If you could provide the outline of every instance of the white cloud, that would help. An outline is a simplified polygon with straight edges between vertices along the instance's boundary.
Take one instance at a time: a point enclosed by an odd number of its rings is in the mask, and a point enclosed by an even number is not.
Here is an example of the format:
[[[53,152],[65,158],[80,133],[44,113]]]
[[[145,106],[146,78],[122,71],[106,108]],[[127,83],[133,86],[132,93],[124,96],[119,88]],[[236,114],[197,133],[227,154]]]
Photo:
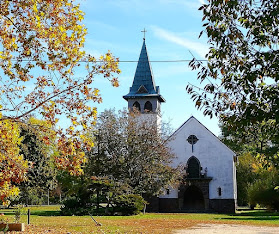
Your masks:
[[[207,44],[196,42],[197,41],[187,39],[183,37],[178,36],[174,33],[158,27],[156,26],[152,26],[152,30],[154,31],[155,35],[161,38],[176,44],[188,49],[192,52],[193,52],[197,53],[200,57],[204,58],[206,53],[208,52],[208,48]]]

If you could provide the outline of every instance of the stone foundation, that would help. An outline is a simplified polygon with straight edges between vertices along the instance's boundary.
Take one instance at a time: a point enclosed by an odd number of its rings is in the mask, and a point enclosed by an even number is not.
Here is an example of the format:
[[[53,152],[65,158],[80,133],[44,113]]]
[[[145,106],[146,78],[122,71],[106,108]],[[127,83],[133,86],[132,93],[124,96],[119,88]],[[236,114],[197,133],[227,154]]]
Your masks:
[[[178,199],[176,198],[160,198],[159,201],[159,212],[165,213],[172,212],[177,212],[179,208],[178,201]]]
[[[236,204],[234,199],[210,199],[209,202],[210,210],[220,213],[235,213]]]
[[[159,197],[154,196],[152,197],[144,197],[144,198],[148,203],[146,207],[146,212],[159,212],[160,203],[159,202]]]
[[[153,212],[172,213],[180,212],[184,213],[191,212],[208,212],[227,213],[225,214],[231,213],[231,214],[235,213],[235,209],[236,205],[234,199],[209,199],[209,207],[203,210],[185,210],[180,208],[179,205],[179,199],[177,198],[163,198],[154,197],[146,199],[149,203],[146,208],[146,212]]]

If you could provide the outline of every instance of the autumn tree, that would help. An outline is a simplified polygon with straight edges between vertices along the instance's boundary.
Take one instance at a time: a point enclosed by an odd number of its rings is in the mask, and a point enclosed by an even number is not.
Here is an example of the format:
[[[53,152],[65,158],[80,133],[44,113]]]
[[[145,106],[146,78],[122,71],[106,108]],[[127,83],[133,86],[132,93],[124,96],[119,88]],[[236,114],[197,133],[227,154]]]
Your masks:
[[[119,73],[118,62],[109,52],[98,59],[85,53],[84,48],[86,29],[82,22],[84,14],[74,0],[28,0],[24,1],[18,0],[1,0],[0,5],[0,41],[1,45],[0,58],[0,91],[1,95],[0,104],[0,130],[1,134],[0,163],[0,200],[7,202],[6,197],[15,193],[17,188],[11,183],[24,180],[27,164],[19,153],[19,146],[21,139],[19,135],[18,124],[26,124],[28,118],[32,115],[45,121],[55,129],[57,137],[57,145],[59,153],[55,158],[56,165],[62,169],[66,169],[73,174],[82,174],[81,164],[85,162],[85,156],[81,149],[91,147],[93,143],[83,132],[89,130],[96,121],[96,108],[91,106],[93,102],[101,102],[99,90],[93,86],[94,79],[100,75],[111,81],[114,86],[119,85],[113,73]],[[69,120],[70,124],[64,128],[54,128],[60,118]],[[83,66],[86,73],[81,78],[77,74],[77,68]],[[46,136],[42,141],[46,144],[50,144],[51,139]],[[37,131],[46,131],[45,126],[38,125]]]
[[[164,128],[163,122],[159,129],[156,118],[151,114],[141,115],[137,111],[128,113],[126,110],[117,113],[113,110],[106,110],[99,116],[95,131],[93,135],[97,141],[94,148],[89,152],[87,173],[93,176],[105,176],[114,181],[120,182],[129,186],[134,194],[143,194],[154,195],[158,194],[175,179],[176,171],[169,165],[174,157],[166,143],[167,138],[169,134],[168,128]]]
[[[243,127],[250,123],[260,122],[275,121],[275,126],[278,130],[279,118],[279,88],[278,84],[279,78],[279,52],[278,48],[279,22],[278,12],[279,8],[279,2],[276,0],[228,0],[211,0],[201,6],[200,9],[203,13],[204,29],[201,34],[206,34],[210,48],[206,56],[208,63],[203,63],[193,59],[190,63],[191,68],[198,71],[198,78],[203,85],[197,88],[190,84],[186,89],[190,93],[198,108],[203,108],[205,115],[213,116],[214,114],[222,119],[226,124],[235,129]]]
[[[18,146],[21,142],[20,134],[20,130],[17,124],[9,120],[5,120],[7,121],[0,122],[0,133],[2,137],[0,137],[0,199],[5,203],[3,204],[8,204],[7,197],[14,197],[18,195],[19,191],[18,187],[14,185],[24,180],[25,173],[28,167],[28,162],[23,159],[23,155],[19,155],[19,148]]]

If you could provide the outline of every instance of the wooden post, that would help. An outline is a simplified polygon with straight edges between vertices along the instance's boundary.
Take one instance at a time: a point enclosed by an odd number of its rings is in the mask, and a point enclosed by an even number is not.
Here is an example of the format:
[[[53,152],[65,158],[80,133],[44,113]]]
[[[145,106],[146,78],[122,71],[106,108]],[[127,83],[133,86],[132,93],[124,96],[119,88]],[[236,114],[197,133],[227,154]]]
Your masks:
[[[143,214],[147,213],[146,212],[146,203],[144,206],[144,210]]]
[[[29,226],[30,222],[30,209],[28,209],[27,216],[27,223]]]
[[[50,205],[49,198],[49,190],[48,188],[47,200],[48,198],[47,203],[48,207]]]

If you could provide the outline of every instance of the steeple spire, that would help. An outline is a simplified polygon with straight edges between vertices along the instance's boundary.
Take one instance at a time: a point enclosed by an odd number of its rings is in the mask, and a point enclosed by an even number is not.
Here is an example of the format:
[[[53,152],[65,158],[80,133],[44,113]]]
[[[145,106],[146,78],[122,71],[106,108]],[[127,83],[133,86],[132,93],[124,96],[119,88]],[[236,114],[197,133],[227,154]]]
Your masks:
[[[155,82],[154,80],[152,71],[146,47],[145,40],[143,40],[143,43],[141,51],[136,70],[133,82],[132,87],[130,87],[130,92],[126,95],[122,97],[127,100],[130,98],[143,97],[151,96],[156,97],[162,102],[165,101],[161,95],[159,93],[159,86],[155,86]]]
[[[128,94],[122,97],[128,101],[128,108],[131,109],[135,107],[140,110],[144,113],[147,112],[156,113],[156,114],[160,113],[160,103],[166,101],[160,94],[159,90],[159,86],[156,86],[155,83],[146,47],[145,40],[145,35],[144,35],[142,47],[134,77],[133,83]],[[146,32],[144,28],[144,33]]]

